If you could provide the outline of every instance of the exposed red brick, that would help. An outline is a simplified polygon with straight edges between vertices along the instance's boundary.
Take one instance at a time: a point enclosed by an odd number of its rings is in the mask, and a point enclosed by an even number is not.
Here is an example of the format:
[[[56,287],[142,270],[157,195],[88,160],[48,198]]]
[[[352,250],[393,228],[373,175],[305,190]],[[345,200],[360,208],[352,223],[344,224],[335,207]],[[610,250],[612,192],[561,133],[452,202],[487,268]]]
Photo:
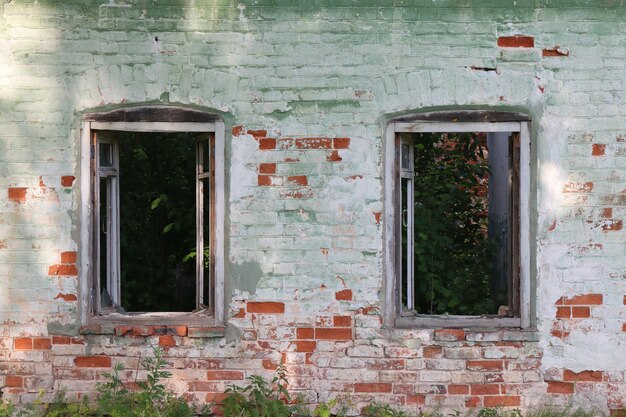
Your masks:
[[[286,179],[291,183],[302,186],[307,186],[308,184],[307,176],[303,175],[299,175],[297,176],[290,176]]]
[[[486,396],[483,401],[485,407],[519,407],[521,403],[520,396]]]
[[[262,150],[269,150],[276,149],[276,139],[274,138],[261,138],[263,139],[259,139],[259,149]]]
[[[232,318],[244,318],[245,316],[245,309],[241,308],[233,315],[232,314]]]
[[[575,306],[573,307],[572,308],[572,318],[589,318],[590,316],[590,308],[585,306]]]
[[[74,276],[78,275],[78,270],[76,266],[71,264],[57,264],[49,266],[48,275],[55,276]]]
[[[78,367],[96,368],[103,367],[111,367],[111,358],[107,356],[79,356],[75,358],[75,366]]]
[[[567,319],[571,318],[571,307],[557,307],[556,318],[563,319]]]
[[[23,378],[20,376],[7,375],[5,378],[5,387],[22,388],[23,386]]]
[[[450,341],[460,341],[465,340],[465,331],[458,329],[439,329],[435,331],[435,340]]]
[[[180,336],[182,337],[187,336],[188,331],[188,327],[184,325],[179,325],[181,326],[168,326],[166,329],[166,333],[169,335],[173,335]]]
[[[53,336],[52,339],[52,344],[55,345],[69,345],[71,342],[71,337],[67,336]]]
[[[61,253],[61,263],[76,263],[77,259],[77,252],[73,251],[67,251]]]
[[[242,380],[244,377],[244,373],[240,371],[221,371],[207,371],[207,380]]]
[[[247,307],[247,312],[252,313],[277,314],[280,313],[284,313],[285,309],[284,303],[280,302],[255,302],[251,301],[247,303],[246,309]]]
[[[377,225],[381,223],[381,219],[382,213],[380,212],[373,212],[374,217]]]
[[[405,397],[407,406],[408,405],[416,405],[421,406],[425,405],[425,395],[420,394],[418,395],[408,395]]]
[[[176,340],[175,340],[173,336],[169,335],[164,335],[166,336],[159,336],[159,343],[158,341],[159,346],[164,347],[173,347],[177,346]]]
[[[258,186],[272,186],[273,184],[273,179],[276,179],[277,177],[273,175],[258,175]]]
[[[347,301],[351,301],[353,296],[352,291],[351,289],[344,289],[346,290],[341,290],[336,292],[335,294],[335,298],[336,300]]]
[[[259,164],[259,173],[264,174],[275,174],[276,172],[276,164],[274,163],[263,163]]]
[[[602,211],[601,217],[606,218],[610,218],[613,216],[613,212],[612,208],[608,207],[610,208],[603,208]]]
[[[469,394],[469,387],[468,385],[460,384],[452,384],[448,385],[448,393],[451,394]]]
[[[75,179],[75,177],[70,175],[68,176],[61,176],[61,185],[64,187],[70,187],[72,186]]]
[[[289,163],[301,162],[299,161],[301,160],[297,158],[293,158],[289,157],[284,159],[284,162]]]
[[[296,331],[296,335],[297,339],[314,339],[314,329],[312,328],[297,328]]]
[[[33,349],[38,350],[47,350],[51,349],[51,339],[49,338],[33,338]]]
[[[256,139],[259,139],[267,137],[267,131],[265,130],[247,130],[246,134],[251,135]]]
[[[562,193],[588,193],[592,191],[594,187],[594,182],[570,182],[563,185]]]
[[[569,56],[569,51],[559,49],[559,46],[556,46],[552,48],[544,48],[542,51],[542,56],[545,57],[565,57]]]
[[[311,352],[315,351],[317,344],[315,341],[293,341],[291,345],[295,346],[295,350],[293,351],[300,352]]]
[[[592,144],[592,156],[601,156],[605,155],[606,145],[604,144]]]
[[[315,328],[315,338],[323,340],[352,340],[352,330],[349,328]]]
[[[500,386],[497,384],[472,384],[471,387],[471,395],[495,395],[500,394]]]
[[[68,302],[77,301],[77,296],[74,294],[66,294],[60,293],[53,299],[61,299]]]
[[[496,371],[503,370],[503,362],[499,360],[467,360],[466,366],[468,370],[483,371]]]
[[[263,368],[269,370],[275,370],[278,368],[278,364],[269,359],[263,359],[262,364]]]
[[[26,200],[27,188],[23,187],[11,187],[13,188],[8,188],[8,199],[11,201],[18,202],[20,203],[25,201]]]
[[[349,148],[351,140],[350,138],[334,138],[333,141],[333,148],[336,149],[345,149]]]
[[[623,323],[622,327],[622,331],[625,332],[626,332],[626,323]]]
[[[234,126],[232,129],[232,136],[239,136],[244,133],[245,129],[245,127],[243,126]]]
[[[571,297],[561,297],[558,301],[557,299],[556,305],[601,305],[603,301],[603,295],[595,293],[585,294],[575,295]]]
[[[554,328],[551,332],[551,335],[560,339],[564,339],[568,337],[570,333],[569,331],[563,331],[555,329]]]
[[[577,373],[567,369],[565,369],[563,375],[564,381],[575,381],[598,382],[602,382],[603,373],[600,371],[585,370]]]
[[[548,381],[547,393],[564,394],[570,394],[574,393],[574,384],[570,382],[552,381]]]
[[[333,150],[327,157],[326,160],[329,162],[338,162],[342,161],[342,159],[337,150]]]
[[[522,35],[515,35],[513,36],[502,36],[498,38],[497,43],[498,47],[517,48],[534,48],[534,37]]]
[[[392,390],[392,384],[388,383],[356,383],[354,386],[354,391],[358,393],[390,393]]]
[[[443,350],[441,346],[427,346],[423,347],[423,357],[428,358],[433,358],[441,356]]]
[[[33,339],[28,337],[22,337],[18,338],[15,338],[14,341],[14,345],[13,345],[15,350],[29,350],[33,349]]]
[[[352,318],[349,316],[334,316],[333,319],[333,325],[336,327],[350,327],[352,323]]]

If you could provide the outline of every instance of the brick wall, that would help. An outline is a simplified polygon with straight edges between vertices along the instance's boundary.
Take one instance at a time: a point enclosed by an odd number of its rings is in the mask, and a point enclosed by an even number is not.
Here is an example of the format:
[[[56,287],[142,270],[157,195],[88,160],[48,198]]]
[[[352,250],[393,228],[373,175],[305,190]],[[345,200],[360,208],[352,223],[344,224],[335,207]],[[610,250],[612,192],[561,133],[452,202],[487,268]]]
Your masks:
[[[13,0],[0,7],[0,390],[18,403],[32,401],[41,389],[50,394],[64,388],[72,399],[93,392],[104,371],[120,361],[130,369],[125,376],[132,380],[139,359],[158,345],[165,347],[173,372],[172,388],[198,402],[218,400],[225,387],[252,374],[269,374],[284,360],[292,388],[314,402],[338,396],[352,397],[356,408],[376,398],[413,410],[424,407],[530,406],[573,402],[618,415],[626,399],[626,304],[626,266],[624,252],[625,128],[623,9],[609,1],[540,3],[518,0],[514,5],[487,1],[460,6],[448,1],[364,2],[355,8],[352,1],[306,2],[243,1],[122,3],[102,0],[54,2]],[[390,329],[382,327],[383,125],[384,115],[443,107],[519,110],[532,117],[532,314],[537,330]],[[192,105],[225,113],[228,204],[226,286],[228,329],[187,326],[161,326],[80,328],[78,312],[80,174],[79,169],[80,115],[87,111],[144,102]]]

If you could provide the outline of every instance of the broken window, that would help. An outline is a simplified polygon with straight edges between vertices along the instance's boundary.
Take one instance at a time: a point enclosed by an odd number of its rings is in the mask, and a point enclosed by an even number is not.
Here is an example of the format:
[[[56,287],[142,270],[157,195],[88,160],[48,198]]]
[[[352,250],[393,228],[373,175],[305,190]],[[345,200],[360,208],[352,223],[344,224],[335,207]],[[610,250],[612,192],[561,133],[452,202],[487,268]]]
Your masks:
[[[520,326],[522,316],[526,317],[527,264],[521,265],[527,231],[521,232],[521,226],[527,222],[526,188],[528,183],[528,167],[522,164],[522,142],[527,143],[527,127],[525,123],[421,122],[417,123],[405,122],[392,123],[388,139],[393,141],[394,163],[389,166],[394,194],[388,201],[393,204],[394,239],[387,242],[393,249],[393,265],[397,324],[417,323],[447,326],[485,325]]]
[[[196,318],[210,316],[221,319],[223,271],[223,125],[219,122],[210,123],[178,122],[92,122],[87,123],[91,154],[92,271],[90,310],[95,316],[122,319],[173,318],[193,312]]]

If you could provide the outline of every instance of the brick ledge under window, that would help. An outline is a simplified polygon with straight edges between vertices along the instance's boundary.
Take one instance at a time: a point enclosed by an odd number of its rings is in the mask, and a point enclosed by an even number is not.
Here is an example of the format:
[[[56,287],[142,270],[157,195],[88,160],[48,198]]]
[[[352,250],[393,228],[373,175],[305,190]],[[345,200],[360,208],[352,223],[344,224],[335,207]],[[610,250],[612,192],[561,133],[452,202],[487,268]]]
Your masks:
[[[151,336],[164,336],[168,335],[195,338],[220,338],[225,336],[226,328],[221,326],[177,325],[129,325],[98,324],[92,325],[81,326],[80,335],[106,335],[127,336],[127,335],[148,337]]]

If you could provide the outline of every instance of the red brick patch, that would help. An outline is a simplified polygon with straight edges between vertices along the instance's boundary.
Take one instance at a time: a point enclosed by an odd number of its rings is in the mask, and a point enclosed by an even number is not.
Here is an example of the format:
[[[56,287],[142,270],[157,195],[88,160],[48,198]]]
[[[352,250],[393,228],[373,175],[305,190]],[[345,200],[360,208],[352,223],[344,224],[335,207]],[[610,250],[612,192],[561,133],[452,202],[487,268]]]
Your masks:
[[[14,349],[17,350],[29,350],[33,349],[33,339],[28,337],[21,337],[19,338],[15,338],[14,341]]]
[[[592,144],[592,156],[601,156],[605,155],[606,145],[604,144]]]
[[[555,381],[548,381],[548,385],[547,390],[548,393],[563,394],[570,394],[574,393],[574,383]]]
[[[351,138],[334,138],[333,141],[333,148],[336,149],[345,149],[349,148],[351,142]]]
[[[335,294],[335,298],[336,300],[345,301],[351,301],[353,296],[352,291],[353,290],[348,289],[344,289],[346,290],[341,290],[336,292]]]
[[[259,164],[259,173],[264,174],[275,174],[276,172],[276,164],[274,163],[263,163]]]
[[[485,396],[484,399],[484,407],[512,407],[514,406],[519,408],[521,401],[519,396]]]
[[[603,301],[603,295],[595,293],[591,293],[585,294],[576,295],[569,297],[562,296],[555,304],[556,305],[601,305]]]
[[[8,189],[8,200],[20,203],[25,202],[26,198],[27,190],[27,188],[23,187],[13,187]]]
[[[563,376],[564,381],[578,381],[597,382],[602,382],[603,373],[600,371],[596,371],[586,370],[576,373],[570,370],[565,369]]]
[[[67,176],[61,176],[61,185],[64,187],[70,187],[72,186],[75,179],[75,177],[71,175]]]
[[[552,48],[544,48],[542,51],[542,56],[545,57],[566,57],[570,55],[569,51],[560,49],[559,46],[556,46]]]
[[[323,340],[352,340],[352,330],[349,328],[315,328],[315,338]]]
[[[111,367],[111,358],[107,356],[80,356],[75,358],[75,366],[78,367],[98,368],[101,367]]]
[[[274,138],[261,138],[263,139],[259,139],[259,149],[262,150],[269,150],[276,149],[276,139]]]
[[[497,43],[498,47],[517,48],[534,48],[534,38],[530,36],[520,35],[515,35],[513,36],[502,36],[498,38]]]
[[[7,387],[18,388],[22,388],[23,386],[23,379],[21,376],[17,376],[7,375],[5,379],[5,386]]]

